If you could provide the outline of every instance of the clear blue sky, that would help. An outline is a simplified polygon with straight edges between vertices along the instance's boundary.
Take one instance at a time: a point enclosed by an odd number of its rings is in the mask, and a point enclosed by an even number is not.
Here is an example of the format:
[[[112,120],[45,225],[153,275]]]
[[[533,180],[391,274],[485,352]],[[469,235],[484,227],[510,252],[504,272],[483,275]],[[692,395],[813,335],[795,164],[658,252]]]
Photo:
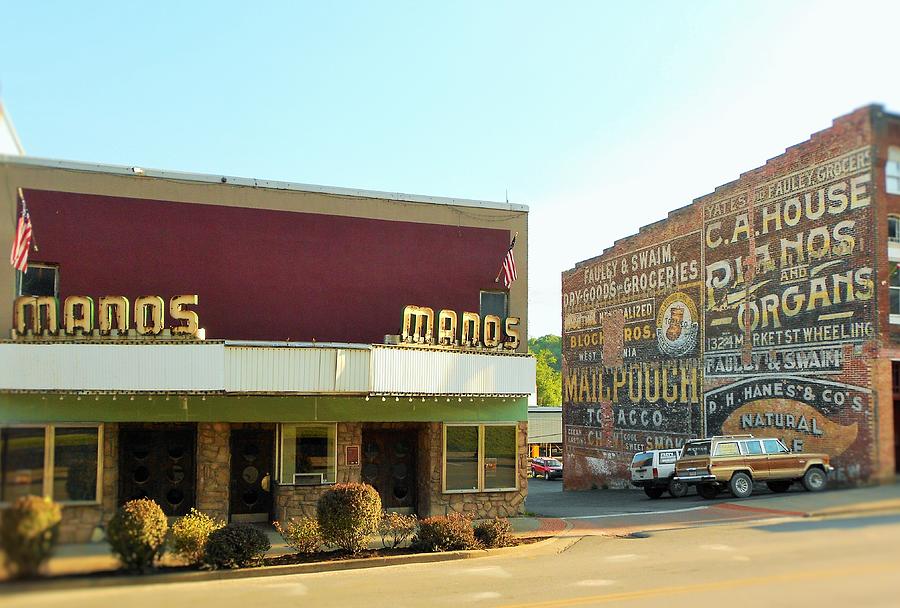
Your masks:
[[[492,2],[349,2],[269,3],[185,2],[130,3],[8,2],[0,11],[0,93],[29,155],[425,194],[500,200],[530,204],[530,335],[560,332],[560,272],[647,224],[828,126],[834,117],[874,101],[900,109],[900,3],[890,2]]]

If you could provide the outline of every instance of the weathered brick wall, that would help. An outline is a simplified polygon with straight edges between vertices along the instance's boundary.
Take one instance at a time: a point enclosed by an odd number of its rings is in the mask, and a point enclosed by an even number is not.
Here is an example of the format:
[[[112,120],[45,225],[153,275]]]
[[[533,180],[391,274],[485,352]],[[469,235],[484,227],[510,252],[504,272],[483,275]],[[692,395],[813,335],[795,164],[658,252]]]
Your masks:
[[[900,118],[878,111],[874,123],[877,145],[873,173],[877,197],[876,216],[878,220],[875,227],[880,243],[877,257],[878,301],[886,304],[877,307],[881,341],[881,350],[877,364],[876,385],[878,405],[877,422],[879,441],[879,460],[881,464],[879,477],[883,480],[893,479],[897,468],[898,440],[900,409],[894,400],[900,395],[900,387],[893,385],[892,361],[900,361],[900,324],[891,324],[889,302],[891,278],[897,278],[898,255],[891,262],[890,256],[884,254],[888,247],[886,243],[889,216],[900,217],[900,195],[887,193],[885,187],[886,167],[890,148],[900,149]]]
[[[645,449],[680,446],[687,439],[702,433],[699,343],[701,336],[702,269],[699,207],[693,206],[672,212],[667,220],[643,228],[638,235],[617,242],[601,256],[582,263],[564,275],[563,364],[564,484],[567,489],[589,489],[593,487],[624,487],[632,453]]]
[[[873,381],[878,353],[876,302],[877,268],[873,163],[872,107],[836,119],[833,126],[676,212],[563,274],[564,370],[564,452],[567,489],[626,485],[630,457],[637,450],[680,445],[687,437],[728,432],[781,437],[793,449],[831,453],[839,482],[855,483],[872,479],[882,468]],[[699,398],[694,400],[694,374],[696,369]],[[691,272],[696,260],[700,273]]]

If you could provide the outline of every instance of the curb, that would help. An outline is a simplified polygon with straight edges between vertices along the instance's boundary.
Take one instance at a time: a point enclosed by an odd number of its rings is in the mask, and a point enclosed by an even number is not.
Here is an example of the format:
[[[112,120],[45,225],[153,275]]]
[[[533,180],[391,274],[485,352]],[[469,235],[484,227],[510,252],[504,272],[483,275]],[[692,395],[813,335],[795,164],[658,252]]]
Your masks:
[[[374,568],[390,566],[432,563],[493,556],[516,552],[526,553],[537,548],[542,548],[557,537],[551,536],[523,546],[430,553],[352,559],[227,570],[200,571],[194,570],[145,575],[118,575],[113,572],[106,576],[99,574],[94,576],[68,575],[55,579],[51,578],[25,582],[0,581],[0,597],[28,591],[65,591],[92,588],[106,588],[113,587],[212,581],[304,574]]]
[[[884,500],[876,501],[845,506],[833,507],[805,513],[804,517],[825,517],[863,513],[878,512],[892,510],[900,510],[900,499],[888,499]]]

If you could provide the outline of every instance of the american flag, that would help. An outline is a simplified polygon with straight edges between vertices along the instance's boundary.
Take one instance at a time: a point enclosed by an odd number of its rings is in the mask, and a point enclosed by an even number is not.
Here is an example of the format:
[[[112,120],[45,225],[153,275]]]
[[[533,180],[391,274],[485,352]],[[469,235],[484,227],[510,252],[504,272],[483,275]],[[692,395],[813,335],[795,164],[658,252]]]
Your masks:
[[[500,281],[499,280],[502,274],[503,280],[505,287],[509,288],[517,278],[517,273],[515,259],[513,251],[518,233],[516,232],[503,259],[500,271],[495,279],[495,283]]]
[[[28,255],[33,239],[33,233],[31,221],[25,202],[24,196],[20,188],[18,194],[22,204],[22,209],[21,214],[18,219],[15,236],[12,246],[10,257],[10,262],[13,267],[22,272],[27,272]]]

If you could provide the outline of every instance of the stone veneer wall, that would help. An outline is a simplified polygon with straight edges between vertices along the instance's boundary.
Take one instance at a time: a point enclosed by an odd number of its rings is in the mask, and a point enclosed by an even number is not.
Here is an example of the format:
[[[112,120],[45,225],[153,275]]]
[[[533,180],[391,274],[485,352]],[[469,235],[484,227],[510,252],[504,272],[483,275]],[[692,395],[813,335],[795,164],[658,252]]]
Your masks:
[[[101,501],[96,505],[63,505],[62,512],[63,517],[60,528],[60,543],[80,543],[92,541],[99,541],[103,539],[105,526],[116,510],[118,494],[118,423],[105,423],[103,429],[102,492]]]
[[[227,423],[218,423],[202,422],[197,424],[197,468],[196,509],[212,517],[227,521],[229,513],[230,465],[230,432],[231,426]]]
[[[299,486],[281,485],[275,484],[275,509],[274,518],[279,521],[284,521],[303,516],[315,516],[317,499],[329,486]],[[351,468],[347,466],[345,446],[350,445],[361,445],[362,423],[354,422],[343,422],[337,424],[337,457],[336,474],[338,483],[357,482],[361,480],[361,468],[357,466]]]
[[[518,468],[518,490],[503,492],[442,493],[442,460],[443,444],[442,423],[428,423],[424,425],[420,442],[427,445],[428,461],[427,466],[428,476],[425,482],[429,494],[425,502],[420,502],[419,513],[421,517],[446,514],[452,512],[464,513],[478,519],[519,516],[524,512],[524,501],[527,494],[527,422],[519,422],[517,432]]]
[[[366,423],[367,427],[383,429],[417,427],[419,431],[418,455],[418,515],[422,517],[458,512],[477,518],[508,517],[520,515],[524,512],[524,500],[527,493],[527,422],[519,422],[517,435],[518,453],[518,490],[505,492],[460,493],[443,494],[442,489],[442,466],[443,442],[442,422],[425,423]],[[275,508],[275,518],[282,521],[302,516],[315,516],[317,498],[330,486],[280,486],[276,487]],[[362,445],[363,423],[338,423],[337,482],[358,482],[361,478],[361,467],[347,468],[345,457],[345,445]]]

